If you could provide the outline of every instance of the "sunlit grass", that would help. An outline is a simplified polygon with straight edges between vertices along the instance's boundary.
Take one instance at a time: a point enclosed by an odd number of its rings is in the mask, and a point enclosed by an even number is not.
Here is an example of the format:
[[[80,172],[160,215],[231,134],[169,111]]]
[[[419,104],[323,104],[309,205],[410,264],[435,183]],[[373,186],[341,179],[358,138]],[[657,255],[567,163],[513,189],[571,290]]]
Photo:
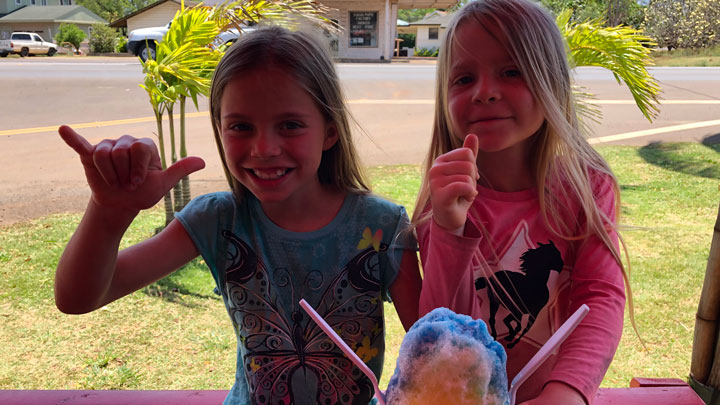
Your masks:
[[[715,47],[696,49],[676,49],[672,51],[668,51],[665,49],[653,51],[652,56],[654,61],[657,66],[663,66],[680,67],[684,66],[695,67],[709,67],[720,66],[720,45]]]

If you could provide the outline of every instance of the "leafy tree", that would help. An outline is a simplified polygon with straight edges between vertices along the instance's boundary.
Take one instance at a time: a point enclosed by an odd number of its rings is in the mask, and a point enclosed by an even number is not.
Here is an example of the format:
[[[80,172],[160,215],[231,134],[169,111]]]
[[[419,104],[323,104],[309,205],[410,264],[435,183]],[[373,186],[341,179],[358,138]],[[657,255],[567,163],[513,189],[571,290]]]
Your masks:
[[[412,22],[417,21],[421,19],[426,15],[436,10],[432,8],[426,8],[422,9],[398,9],[398,18],[407,22]]]
[[[646,19],[645,28],[647,33],[657,40],[658,44],[669,49],[676,48],[697,48],[708,47],[720,43],[720,3],[716,0],[652,0],[647,7],[645,15]]]
[[[85,38],[86,38],[86,34],[79,28],[76,25],[68,23],[60,23],[59,30],[55,37],[55,42],[61,45],[71,44],[77,54],[79,51],[80,45]]]
[[[106,25],[106,24],[99,23],[93,25],[89,42],[90,51],[96,53],[110,53],[115,51],[115,47],[118,37],[116,30]]]
[[[77,0],[77,4],[86,8],[109,22],[114,21],[149,4],[154,2],[156,0]]]
[[[557,16],[565,9],[573,10],[573,14],[571,17],[571,22],[581,22],[591,20],[603,20],[610,26],[627,25],[636,28],[640,28],[644,18],[644,8],[635,0],[541,0],[541,3]]]
[[[416,36],[415,34],[407,33],[398,33],[397,37],[403,40],[400,45],[401,47],[406,48],[414,48],[416,43]]]
[[[720,3],[716,0],[685,0],[684,5],[684,20],[681,22],[680,47],[685,48],[698,48],[709,47],[714,45],[720,43]]]
[[[681,23],[684,19],[683,14],[683,6],[682,2],[674,0],[656,0],[650,2],[645,11],[645,20],[644,27],[647,34],[655,39],[659,46],[668,48],[668,50],[679,47],[681,41],[680,37],[682,29]]]

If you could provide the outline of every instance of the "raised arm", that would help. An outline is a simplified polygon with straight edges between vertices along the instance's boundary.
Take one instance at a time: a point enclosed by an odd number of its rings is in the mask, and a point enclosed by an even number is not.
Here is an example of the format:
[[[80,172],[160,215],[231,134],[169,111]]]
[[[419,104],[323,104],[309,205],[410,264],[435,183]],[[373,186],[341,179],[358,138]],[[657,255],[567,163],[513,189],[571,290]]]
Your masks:
[[[59,261],[55,278],[55,296],[57,308],[66,313],[84,313],[89,312],[147,285],[168,274],[197,255],[195,247],[182,226],[174,220],[165,230],[154,237],[118,253],[121,238],[140,210],[152,207],[183,177],[204,167],[203,159],[191,157],[180,160],[166,170],[162,170],[158,152],[152,140],[124,136],[116,140],[104,140],[94,146],[69,127],[63,126],[58,130],[62,139],[79,154],[92,195],[84,216]]]
[[[478,140],[475,134],[468,134],[464,141],[463,147],[455,149],[438,157],[428,172],[428,180],[432,210],[432,218],[418,226],[418,233],[423,271],[422,289],[418,314],[422,316],[436,307],[447,307],[456,312],[471,315],[477,306],[475,293],[473,287],[472,261],[478,250],[480,238],[468,217],[468,211],[476,197],[478,173],[476,162],[478,147]]]

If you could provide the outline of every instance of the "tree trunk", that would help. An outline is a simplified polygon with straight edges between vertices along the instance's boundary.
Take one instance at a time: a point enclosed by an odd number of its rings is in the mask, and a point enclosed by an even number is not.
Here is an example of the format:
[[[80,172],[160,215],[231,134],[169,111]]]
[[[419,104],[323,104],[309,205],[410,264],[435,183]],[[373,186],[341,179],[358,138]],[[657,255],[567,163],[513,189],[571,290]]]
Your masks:
[[[187,157],[186,143],[185,130],[185,117],[186,97],[181,95],[180,100],[180,157],[183,158]],[[189,176],[186,176],[181,179],[182,197],[180,207],[181,209],[188,204],[191,198]]]
[[[720,351],[718,335],[718,321],[720,317],[720,207],[714,229],[714,231],[702,291],[696,316],[694,339],[692,352],[691,375],[696,381],[720,390]]]
[[[171,150],[171,163],[173,164],[177,161],[177,157],[174,126],[173,105],[169,105],[167,108],[168,112],[170,134]],[[174,209],[173,212],[179,212],[182,208],[181,204],[182,200],[182,191],[179,183],[174,185],[173,190]]]
[[[157,132],[159,148],[159,152],[161,160],[161,166],[163,170],[167,169],[167,163],[165,155],[164,135],[163,131],[162,120],[162,113],[158,107],[155,111],[156,121],[158,133]],[[172,208],[172,202],[170,193],[166,193],[164,197],[165,217],[165,226],[169,225],[169,223],[174,219],[174,214]]]

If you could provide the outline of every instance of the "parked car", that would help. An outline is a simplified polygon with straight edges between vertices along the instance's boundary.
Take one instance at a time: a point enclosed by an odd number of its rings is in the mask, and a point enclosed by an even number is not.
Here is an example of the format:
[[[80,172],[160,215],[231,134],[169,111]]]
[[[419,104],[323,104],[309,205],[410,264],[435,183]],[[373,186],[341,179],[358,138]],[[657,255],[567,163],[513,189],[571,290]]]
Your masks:
[[[11,34],[10,40],[0,40],[0,57],[5,57],[9,54],[19,54],[20,56],[41,55],[53,56],[57,52],[58,46],[51,42],[46,42],[39,34],[28,32],[15,32]]]
[[[172,22],[160,27],[153,27],[137,29],[130,32],[128,36],[127,48],[130,53],[141,58],[144,61],[150,58],[154,59],[156,54],[156,49],[157,43],[161,42],[164,36],[169,29]],[[235,42],[240,36],[240,30],[233,28],[219,34],[213,44],[216,46]],[[242,32],[247,32],[253,29],[249,27],[242,27]]]

